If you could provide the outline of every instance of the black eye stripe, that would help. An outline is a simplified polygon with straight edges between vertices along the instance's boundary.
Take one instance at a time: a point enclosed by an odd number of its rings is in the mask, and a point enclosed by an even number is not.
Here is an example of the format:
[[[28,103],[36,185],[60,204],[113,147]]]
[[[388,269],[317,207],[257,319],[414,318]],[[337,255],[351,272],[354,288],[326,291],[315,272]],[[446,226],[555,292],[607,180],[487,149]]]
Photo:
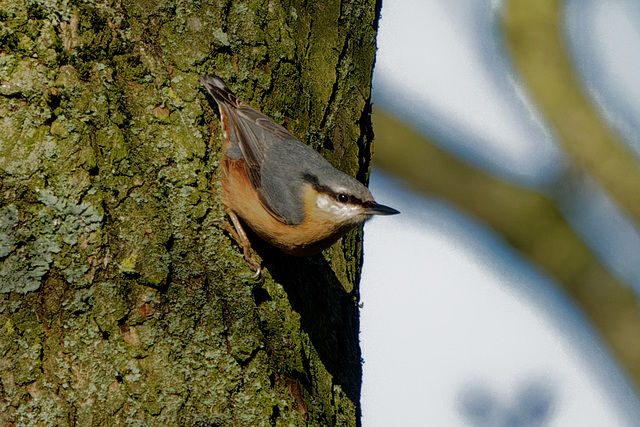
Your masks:
[[[309,174],[303,174],[302,179],[312,185],[315,190],[319,193],[323,193],[340,202],[345,203],[361,205],[364,203],[358,198],[352,195],[344,193],[337,193],[327,186],[320,184],[318,179],[315,175]]]

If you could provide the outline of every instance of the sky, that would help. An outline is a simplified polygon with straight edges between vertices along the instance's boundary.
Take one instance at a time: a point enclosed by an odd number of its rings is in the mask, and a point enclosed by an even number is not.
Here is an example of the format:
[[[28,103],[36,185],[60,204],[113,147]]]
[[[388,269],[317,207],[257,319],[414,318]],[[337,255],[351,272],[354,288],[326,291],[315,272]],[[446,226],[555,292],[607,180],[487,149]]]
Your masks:
[[[553,141],[552,135],[542,124],[514,77],[509,63],[505,61],[503,44],[494,23],[495,10],[489,1],[459,0],[454,3],[441,0],[392,0],[383,3],[378,41],[378,51],[374,73],[374,102],[405,116],[416,126],[428,132],[449,149],[479,165],[489,167],[496,173],[527,184],[538,184],[561,170],[562,154]]]
[[[565,9],[565,17],[568,41],[574,56],[576,68],[585,83],[585,87],[600,110],[609,120],[610,124],[624,135],[631,148],[640,156],[640,88],[637,84],[640,60],[640,4],[635,0],[609,0],[605,2],[598,0],[569,0]],[[584,31],[585,22],[590,31]]]
[[[586,320],[555,283],[483,225],[441,201],[425,199],[383,172],[374,169],[370,186],[378,202],[400,209],[402,215],[373,219],[365,226],[365,261],[361,285],[361,336],[363,360],[363,426],[553,425],[626,426],[640,418],[640,403],[629,383]],[[373,99],[375,104],[402,117],[461,157],[524,186],[541,187],[561,170],[565,158],[506,58],[496,18],[500,11],[500,1],[458,0],[455,5],[444,0],[384,0],[381,17]],[[564,12],[568,42],[586,88],[602,112],[633,145],[640,109],[637,77],[640,73],[640,30],[640,7],[630,0],[568,0]],[[621,277],[640,277],[634,257],[624,259],[629,251],[637,256],[640,240],[636,231],[594,182],[582,191],[586,214],[571,219],[593,245],[608,248],[605,253],[621,245],[625,250],[607,261]],[[590,232],[604,221],[611,224],[604,237]]]

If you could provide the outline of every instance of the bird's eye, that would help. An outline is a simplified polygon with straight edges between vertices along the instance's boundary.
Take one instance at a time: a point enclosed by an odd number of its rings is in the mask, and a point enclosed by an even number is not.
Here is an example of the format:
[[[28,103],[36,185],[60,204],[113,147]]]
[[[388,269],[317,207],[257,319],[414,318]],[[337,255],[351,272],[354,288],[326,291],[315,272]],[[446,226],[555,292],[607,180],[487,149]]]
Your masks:
[[[349,202],[350,198],[347,194],[338,194],[337,196],[337,200],[342,203],[345,203]]]

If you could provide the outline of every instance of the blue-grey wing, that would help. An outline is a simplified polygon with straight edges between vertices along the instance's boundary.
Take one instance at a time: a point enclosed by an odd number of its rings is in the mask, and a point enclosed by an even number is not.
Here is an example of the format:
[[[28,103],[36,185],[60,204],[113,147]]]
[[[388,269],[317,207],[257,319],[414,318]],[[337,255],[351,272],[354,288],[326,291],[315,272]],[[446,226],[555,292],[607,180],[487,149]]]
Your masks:
[[[306,156],[296,155],[300,148],[304,151],[309,150],[321,158],[314,150],[304,145],[287,130],[270,118],[237,98],[220,78],[212,76],[201,76],[201,82],[216,101],[220,109],[223,125],[228,124],[224,130],[231,145],[229,155],[236,157],[239,150],[245,166],[245,170],[251,182],[256,189],[263,207],[274,217],[285,224],[296,224],[302,222],[304,215],[302,203],[302,187],[294,185],[290,180],[300,174],[299,169],[305,166],[298,163]],[[287,162],[287,168],[278,168],[282,161]],[[289,164],[290,159],[295,164]],[[266,161],[269,155],[270,161]]]

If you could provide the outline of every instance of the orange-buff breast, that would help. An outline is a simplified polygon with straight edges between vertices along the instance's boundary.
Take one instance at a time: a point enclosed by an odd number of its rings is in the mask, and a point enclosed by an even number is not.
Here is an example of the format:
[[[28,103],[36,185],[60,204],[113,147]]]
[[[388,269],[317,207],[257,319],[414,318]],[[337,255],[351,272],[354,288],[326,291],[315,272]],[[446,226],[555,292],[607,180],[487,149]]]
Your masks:
[[[315,254],[332,245],[352,227],[342,227],[336,226],[327,213],[319,209],[316,203],[316,193],[310,184],[303,187],[303,200],[305,208],[305,220],[299,225],[287,225],[274,218],[261,204],[257,192],[251,183],[246,173],[243,160],[235,160],[223,154],[222,163],[222,200],[226,207],[237,215],[261,238],[272,245],[291,255],[306,256]]]

